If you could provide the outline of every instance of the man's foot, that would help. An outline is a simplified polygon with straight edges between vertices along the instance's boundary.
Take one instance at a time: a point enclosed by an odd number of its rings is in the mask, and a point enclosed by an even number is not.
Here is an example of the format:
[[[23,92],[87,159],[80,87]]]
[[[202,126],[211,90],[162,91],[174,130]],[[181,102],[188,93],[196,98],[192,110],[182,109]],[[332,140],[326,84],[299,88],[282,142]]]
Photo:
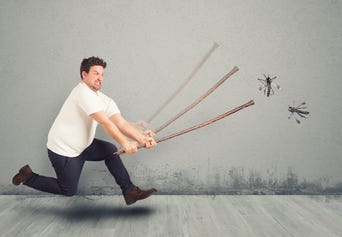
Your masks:
[[[30,167],[28,166],[30,165],[25,165],[25,166],[21,168],[17,174],[13,177],[12,182],[15,185],[20,185],[22,183],[26,182],[30,175],[31,175],[32,171]]]
[[[124,196],[125,201],[127,205],[130,205],[136,202],[136,201],[144,199],[148,197],[154,193],[158,191],[154,188],[146,190],[142,190],[138,187],[134,187],[132,191],[131,191],[125,195]]]

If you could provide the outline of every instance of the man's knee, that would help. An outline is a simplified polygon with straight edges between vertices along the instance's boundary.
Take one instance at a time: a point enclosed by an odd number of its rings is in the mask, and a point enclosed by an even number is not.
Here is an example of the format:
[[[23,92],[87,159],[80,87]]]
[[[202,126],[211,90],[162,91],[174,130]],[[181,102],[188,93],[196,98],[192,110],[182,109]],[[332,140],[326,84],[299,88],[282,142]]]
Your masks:
[[[113,153],[117,151],[117,147],[112,143],[105,141],[97,139],[94,140],[98,143],[97,144],[98,148],[103,152],[106,152]]]
[[[105,146],[106,146],[106,150],[111,154],[115,153],[117,151],[117,147],[113,144],[108,142]]]

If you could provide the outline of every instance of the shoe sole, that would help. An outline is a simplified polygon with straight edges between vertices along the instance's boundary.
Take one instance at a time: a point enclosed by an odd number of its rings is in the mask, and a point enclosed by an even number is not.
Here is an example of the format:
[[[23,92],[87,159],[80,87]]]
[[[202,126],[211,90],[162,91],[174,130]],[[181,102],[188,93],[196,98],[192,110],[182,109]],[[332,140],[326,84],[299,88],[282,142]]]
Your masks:
[[[17,174],[13,177],[12,182],[15,186],[17,186],[21,184],[23,182],[24,178],[21,174],[17,173],[19,174]]]
[[[126,202],[126,205],[131,205],[137,202],[137,201],[145,199],[149,197],[158,191],[155,189],[154,190],[152,193],[149,193],[151,194],[143,198],[135,200],[132,200],[128,202]]]
[[[31,170],[29,171],[33,172],[32,171],[29,166],[30,165],[25,165],[25,166],[21,168],[17,174],[12,178],[12,183],[16,186],[20,185],[21,183],[25,181],[25,176],[28,175],[25,171],[24,173],[25,169]]]

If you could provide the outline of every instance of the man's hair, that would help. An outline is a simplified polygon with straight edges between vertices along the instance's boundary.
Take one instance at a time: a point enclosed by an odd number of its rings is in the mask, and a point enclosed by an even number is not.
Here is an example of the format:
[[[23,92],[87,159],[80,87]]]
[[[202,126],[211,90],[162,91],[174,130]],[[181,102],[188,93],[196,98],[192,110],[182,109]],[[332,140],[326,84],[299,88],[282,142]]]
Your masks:
[[[82,74],[83,70],[84,71],[87,73],[89,73],[90,67],[93,66],[103,66],[101,67],[106,68],[106,63],[103,59],[93,56],[92,57],[86,58],[83,59],[81,63],[80,69],[80,73],[81,79],[83,79]]]

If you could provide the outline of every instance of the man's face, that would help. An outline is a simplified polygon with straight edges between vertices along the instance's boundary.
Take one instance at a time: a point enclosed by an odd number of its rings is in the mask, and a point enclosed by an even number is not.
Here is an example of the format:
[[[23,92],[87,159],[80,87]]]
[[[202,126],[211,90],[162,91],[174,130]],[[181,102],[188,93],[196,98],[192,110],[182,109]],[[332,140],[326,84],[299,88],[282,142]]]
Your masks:
[[[97,91],[101,89],[103,80],[104,69],[102,66],[96,65],[90,67],[89,73],[88,73],[84,71],[82,73],[84,83],[91,89],[96,92]]]

